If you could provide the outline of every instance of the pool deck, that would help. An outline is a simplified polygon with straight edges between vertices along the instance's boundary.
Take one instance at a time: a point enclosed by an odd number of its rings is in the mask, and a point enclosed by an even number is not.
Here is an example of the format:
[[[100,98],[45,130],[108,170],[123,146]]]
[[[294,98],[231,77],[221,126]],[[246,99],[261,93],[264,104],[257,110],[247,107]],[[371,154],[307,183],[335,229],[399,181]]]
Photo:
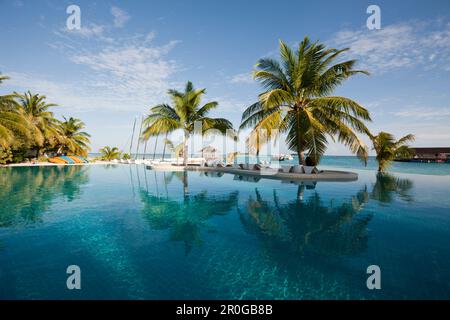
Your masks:
[[[147,165],[148,168],[158,171],[185,171],[216,172],[220,172],[242,176],[247,176],[264,178],[269,179],[295,181],[336,181],[334,182],[343,181],[341,182],[350,181],[354,181],[358,180],[358,174],[353,172],[325,170],[315,174],[293,173],[288,173],[280,172],[276,169],[248,170],[238,169],[230,167],[219,167],[183,166],[178,166],[167,164],[160,164],[156,165]]]

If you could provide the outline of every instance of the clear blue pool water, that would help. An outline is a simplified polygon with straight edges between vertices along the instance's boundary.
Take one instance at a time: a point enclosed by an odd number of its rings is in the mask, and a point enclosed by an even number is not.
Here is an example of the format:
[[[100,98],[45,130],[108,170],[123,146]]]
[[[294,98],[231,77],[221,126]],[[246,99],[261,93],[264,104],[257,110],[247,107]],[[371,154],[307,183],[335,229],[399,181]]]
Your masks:
[[[206,175],[198,172],[176,173],[149,171],[143,166],[115,165],[13,168],[0,168],[0,299],[425,299],[450,298],[450,175],[413,174],[396,172],[387,176],[377,176],[373,170],[352,170],[360,174],[357,182],[285,183],[273,180],[239,181],[232,175]],[[67,290],[66,285],[66,267],[74,264],[81,268],[81,290]],[[381,290],[367,290],[368,265],[378,265],[381,269]]]

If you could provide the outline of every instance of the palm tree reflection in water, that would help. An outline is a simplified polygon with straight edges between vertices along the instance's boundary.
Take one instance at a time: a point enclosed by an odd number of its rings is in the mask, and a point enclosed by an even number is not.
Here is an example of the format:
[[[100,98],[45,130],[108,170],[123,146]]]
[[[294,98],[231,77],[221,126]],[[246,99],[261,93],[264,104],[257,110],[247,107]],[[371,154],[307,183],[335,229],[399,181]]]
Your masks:
[[[302,254],[309,250],[319,253],[333,255],[352,254],[364,251],[367,246],[367,225],[373,217],[369,214],[357,215],[367,201],[365,192],[358,192],[351,200],[334,207],[332,200],[327,206],[318,193],[314,193],[307,199],[298,198],[285,204],[281,204],[276,191],[274,189],[272,201],[267,201],[263,199],[259,191],[255,188],[255,197],[250,196],[248,201],[246,210],[239,210],[240,219],[247,231],[254,234],[261,238],[267,249],[276,249],[281,245],[289,252]],[[306,186],[299,185],[299,190]]]
[[[386,174],[377,174],[375,183],[369,193],[367,186],[339,205],[334,205],[332,199],[328,205],[316,191],[305,199],[304,190],[315,188],[316,182],[302,182],[298,187],[297,198],[284,204],[281,203],[276,190],[273,191],[272,199],[264,199],[258,189],[255,187],[255,196],[250,196],[245,207],[238,210],[241,222],[248,232],[254,234],[263,241],[264,247],[273,253],[283,247],[283,251],[293,253],[302,253],[313,252],[328,255],[352,255],[366,251],[368,241],[367,228],[373,216],[371,213],[365,213],[361,210],[371,200],[375,200],[383,204],[394,201],[396,194],[403,201],[413,201],[413,197],[409,192],[413,186],[412,180],[402,179]]]
[[[144,205],[143,214],[151,227],[158,230],[170,230],[169,240],[184,242],[186,255],[193,247],[202,243],[202,230],[211,232],[214,228],[208,222],[212,217],[229,213],[233,208],[237,208],[240,220],[247,232],[254,234],[263,241],[265,247],[274,249],[283,246],[283,251],[298,253],[314,252],[329,255],[352,255],[366,251],[368,241],[367,228],[372,218],[372,214],[361,212],[365,204],[372,200],[384,203],[393,201],[397,194],[402,200],[413,201],[412,197],[408,192],[413,186],[410,180],[397,178],[386,174],[378,174],[370,193],[366,186],[348,199],[337,205],[333,200],[327,202],[316,192],[305,198],[305,190],[314,190],[317,182],[301,182],[298,186],[296,199],[282,204],[275,189],[272,198],[264,199],[256,187],[254,196],[250,196],[244,208],[238,205],[238,191],[221,196],[210,195],[206,190],[194,195],[188,192],[188,174],[184,172],[163,172],[165,197],[161,197],[159,191],[154,195],[141,188],[140,197]],[[175,176],[183,185],[183,197],[179,200],[170,198],[167,188]],[[207,173],[203,176],[219,178],[222,176]]]
[[[164,183],[167,191],[167,185],[171,182],[173,177],[177,177],[183,182],[184,197],[180,200],[170,199],[166,190],[166,197],[161,197],[157,195],[153,195],[144,190],[140,191],[141,200],[144,205],[143,212],[145,218],[153,229],[160,230],[169,230],[169,239],[172,241],[179,241],[184,243],[186,256],[191,251],[194,246],[202,245],[202,230],[209,232],[214,232],[214,227],[208,223],[208,220],[215,216],[225,215],[237,206],[238,192],[234,192],[221,196],[209,195],[208,192],[204,191],[194,195],[189,194],[187,190],[188,181],[186,172],[173,172],[169,174],[164,173]]]
[[[87,168],[80,166],[68,166],[58,167],[38,167],[6,168],[0,171],[0,202],[2,205],[0,209],[0,227],[14,227],[42,222],[43,213],[48,210],[53,201],[62,196],[71,202],[78,198],[81,194],[81,187],[88,182],[89,178]]]
[[[396,195],[400,197],[403,200],[410,202],[414,201],[413,196],[409,193],[413,187],[413,183],[411,180],[398,178],[390,174],[384,173],[378,173],[377,175],[376,182],[373,186],[370,196],[371,198],[380,202],[381,203],[391,203]]]

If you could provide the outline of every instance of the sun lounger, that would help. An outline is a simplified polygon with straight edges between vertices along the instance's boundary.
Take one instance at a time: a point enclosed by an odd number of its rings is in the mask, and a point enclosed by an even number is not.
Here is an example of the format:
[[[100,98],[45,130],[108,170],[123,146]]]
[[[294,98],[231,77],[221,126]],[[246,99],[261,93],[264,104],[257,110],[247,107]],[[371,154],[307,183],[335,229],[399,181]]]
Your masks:
[[[293,165],[292,172],[293,173],[301,174],[305,173],[304,168],[302,165],[295,165],[294,167]]]
[[[315,174],[319,173],[319,170],[314,166],[303,166],[304,172],[307,174]]]
[[[66,160],[68,164],[75,164],[75,161],[70,158],[71,157],[65,156],[60,156],[61,159]]]
[[[225,167],[224,163],[220,161],[216,163],[215,166],[219,168],[221,168]]]
[[[209,160],[205,162],[205,166],[208,167],[214,167],[216,163],[214,160]]]
[[[282,173],[289,173],[291,171],[292,167],[293,166],[287,165],[282,165],[280,170],[281,170]]]
[[[262,169],[262,165],[260,164],[255,164],[254,166],[253,164],[252,170],[259,171]]]

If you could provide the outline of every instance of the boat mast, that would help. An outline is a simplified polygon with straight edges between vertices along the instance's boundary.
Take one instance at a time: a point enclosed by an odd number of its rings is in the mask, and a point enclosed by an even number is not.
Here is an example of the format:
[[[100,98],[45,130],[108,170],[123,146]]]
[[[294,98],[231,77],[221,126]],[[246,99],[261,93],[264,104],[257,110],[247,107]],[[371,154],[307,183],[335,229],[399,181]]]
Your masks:
[[[159,135],[158,135],[154,138],[156,139],[155,142],[154,150],[153,155],[153,160],[155,160],[156,151],[158,140]]]
[[[144,146],[143,160],[145,160],[145,155],[146,153],[148,140],[146,140]]]
[[[135,129],[136,122],[136,118],[135,116],[133,127],[132,135],[131,140],[129,152],[130,156],[131,159],[131,154],[133,141]]]
[[[139,142],[141,136],[143,123],[143,118],[142,116],[141,123],[139,133],[137,142],[136,153],[136,159],[138,158]]]

